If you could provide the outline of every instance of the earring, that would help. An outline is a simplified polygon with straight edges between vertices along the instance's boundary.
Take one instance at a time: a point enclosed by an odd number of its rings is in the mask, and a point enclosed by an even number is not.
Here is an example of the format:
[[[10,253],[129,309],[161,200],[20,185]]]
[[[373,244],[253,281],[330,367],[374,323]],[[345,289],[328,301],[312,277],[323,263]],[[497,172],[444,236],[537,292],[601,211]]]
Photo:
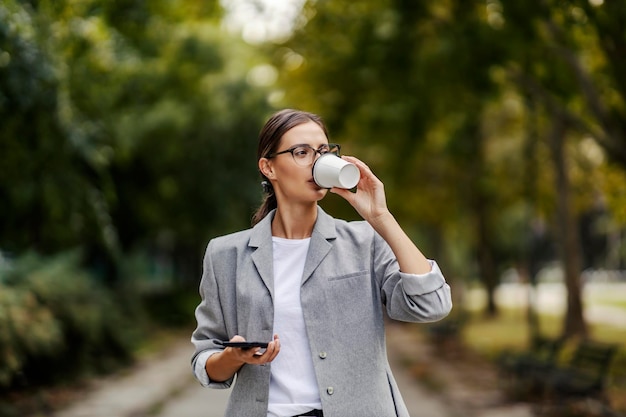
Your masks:
[[[273,189],[272,184],[268,181],[262,181],[261,184],[262,187],[264,192],[268,194],[269,194],[273,193]]]

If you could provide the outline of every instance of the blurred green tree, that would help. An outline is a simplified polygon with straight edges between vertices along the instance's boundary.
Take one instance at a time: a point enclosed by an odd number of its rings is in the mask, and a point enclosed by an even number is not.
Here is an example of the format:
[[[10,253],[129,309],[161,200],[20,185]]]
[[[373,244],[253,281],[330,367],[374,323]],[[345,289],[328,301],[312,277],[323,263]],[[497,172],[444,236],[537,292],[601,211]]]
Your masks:
[[[248,81],[248,70],[263,62],[263,56],[220,29],[221,8],[218,3],[187,0],[145,2],[137,0],[44,1],[22,2],[4,0],[1,4],[0,42],[2,158],[0,192],[2,196],[0,249],[16,253],[32,248],[42,252],[53,252],[76,246],[84,247],[87,260],[112,285],[119,280],[119,258],[135,251],[145,251],[176,268],[176,276],[192,281],[198,278],[203,247],[210,236],[246,226],[260,197],[255,157],[257,132],[269,112],[265,90]]]
[[[487,159],[485,138],[481,125],[484,108],[498,92],[489,77],[489,68],[501,62],[505,56],[500,45],[492,41],[496,33],[484,20],[479,2],[412,2],[398,1],[358,4],[348,2],[314,3],[307,13],[312,17],[305,28],[297,32],[276,64],[288,66],[294,53],[304,58],[303,65],[285,74],[286,100],[299,104],[302,96],[312,98],[306,103],[325,116],[333,132],[357,149],[385,181],[390,205],[407,227],[421,237],[422,246],[439,259],[460,251],[468,252],[452,274],[469,275],[468,260],[475,267],[489,294],[488,312],[496,314],[493,292],[498,281],[497,237],[495,233],[497,218],[493,210],[497,205],[498,194]],[[444,235],[463,235],[459,248],[446,248]],[[329,37],[317,36],[321,33],[330,33],[333,27],[342,27],[341,32]]]
[[[581,0],[574,2],[544,1],[536,5],[493,2],[501,14],[504,38],[512,40],[514,45],[523,46],[511,49],[511,59],[507,70],[512,81],[545,116],[545,121],[540,128],[550,151],[554,171],[556,196],[555,213],[555,234],[568,290],[567,307],[563,329],[564,335],[587,335],[587,330],[583,315],[581,295],[581,273],[583,266],[582,242],[578,231],[581,213],[592,210],[598,205],[598,195],[615,195],[614,189],[608,189],[598,182],[587,182],[585,191],[574,191],[572,142],[589,148],[584,139],[589,136],[602,147],[610,165],[615,164],[625,171],[626,139],[624,135],[626,92],[622,74],[626,64],[626,58],[618,52],[626,46],[622,28],[626,14],[617,1],[598,2]],[[621,218],[619,204],[612,203],[615,219]],[[577,204],[581,194],[587,196],[586,202]],[[598,175],[588,174],[590,178],[599,179]],[[623,189],[616,195],[624,195]]]
[[[529,264],[534,226],[549,218],[547,235],[557,239],[568,292],[568,307],[563,329],[565,335],[586,334],[581,301],[581,247],[578,235],[579,215],[597,202],[598,195],[607,195],[616,219],[623,218],[620,202],[625,190],[616,190],[615,179],[623,174],[582,151],[589,148],[588,135],[598,142],[612,160],[619,162],[623,149],[624,102],[619,69],[623,66],[622,57],[613,58],[624,42],[620,26],[625,14],[616,2],[573,2],[545,1],[538,4],[504,3],[497,0],[465,2],[451,0],[417,3],[399,0],[372,3],[334,2],[307,2],[303,11],[304,22],[291,39],[276,48],[274,64],[282,70],[280,85],[285,94],[281,104],[307,108],[324,115],[335,135],[369,163],[385,182],[391,206],[427,250],[453,268],[450,275],[473,277],[475,268],[489,295],[488,311],[495,314],[493,291],[504,268]]]

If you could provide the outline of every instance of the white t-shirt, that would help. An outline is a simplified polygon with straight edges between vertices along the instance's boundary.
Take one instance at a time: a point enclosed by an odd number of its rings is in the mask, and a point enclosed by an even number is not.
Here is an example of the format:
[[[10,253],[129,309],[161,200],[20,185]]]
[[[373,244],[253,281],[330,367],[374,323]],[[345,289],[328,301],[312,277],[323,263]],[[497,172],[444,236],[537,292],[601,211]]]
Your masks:
[[[301,283],[310,239],[288,239],[273,237],[274,295],[274,333],[280,336],[281,350],[271,364],[271,376],[269,394],[268,417],[280,417],[297,415],[313,409],[321,409],[321,401],[313,365],[312,355],[308,341],[300,297]]]

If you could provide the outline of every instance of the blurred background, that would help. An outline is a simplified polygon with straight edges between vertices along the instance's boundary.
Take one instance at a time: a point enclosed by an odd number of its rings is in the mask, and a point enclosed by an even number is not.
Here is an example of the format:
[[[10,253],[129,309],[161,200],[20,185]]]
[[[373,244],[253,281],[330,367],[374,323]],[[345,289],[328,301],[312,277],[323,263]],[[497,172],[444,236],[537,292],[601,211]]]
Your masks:
[[[180,331],[186,339],[192,326],[203,253],[209,238],[248,227],[262,196],[256,161],[257,134],[271,112],[287,107],[319,113],[328,124],[332,141],[368,163],[385,184],[390,208],[427,257],[437,259],[453,288],[456,309],[448,321],[462,324],[466,346],[493,357],[503,347],[523,348],[537,334],[591,339],[626,344],[626,10],[619,0],[508,2],[496,0],[381,1],[231,0],[0,0],[0,395],[5,398],[29,397],[33,390],[122,367],[166,333]],[[612,365],[614,398],[626,398],[625,362],[622,351]],[[330,193],[320,204],[335,217],[359,218],[346,202]]]

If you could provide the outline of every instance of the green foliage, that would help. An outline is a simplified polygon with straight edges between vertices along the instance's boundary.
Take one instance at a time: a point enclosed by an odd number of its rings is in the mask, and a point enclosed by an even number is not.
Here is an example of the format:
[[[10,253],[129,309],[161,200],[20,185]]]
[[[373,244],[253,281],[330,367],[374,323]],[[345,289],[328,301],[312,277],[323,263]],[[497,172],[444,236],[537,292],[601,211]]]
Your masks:
[[[0,327],[2,331],[0,335],[0,386],[4,387],[9,386],[20,372],[30,356],[45,356],[53,354],[60,349],[63,343],[62,334],[59,323],[48,310],[37,301],[33,294],[24,291],[8,288],[3,285],[0,294]]]
[[[178,328],[185,327],[192,328],[195,323],[195,318],[194,311],[200,301],[197,288],[192,289],[188,288],[177,288],[173,290],[149,293],[142,297],[145,310],[151,321],[160,326]]]
[[[541,4],[450,0],[419,2],[379,2],[356,5],[349,1],[307,2],[304,14],[309,20],[275,53],[275,64],[281,71],[280,85],[286,92],[283,102],[286,106],[304,106],[324,115],[335,139],[368,162],[385,183],[390,206],[404,224],[423,231],[421,244],[429,253],[438,246],[435,236],[442,234],[450,256],[471,247],[457,272],[464,276],[476,257],[492,257],[497,270],[526,261],[531,223],[554,216],[555,196],[547,138],[555,114],[565,114],[568,120],[568,156],[575,195],[573,211],[580,215],[597,201],[598,191],[607,197],[613,217],[622,218],[623,204],[612,201],[623,189],[615,190],[614,174],[601,174],[605,157],[619,159],[625,150],[622,129],[616,127],[624,123],[623,77],[614,76],[625,61],[615,55],[615,48],[625,42],[617,29],[624,15],[615,2],[594,3],[583,0],[574,3],[550,1]],[[588,135],[608,152],[591,162],[592,156],[582,138]],[[329,37],[333,27],[343,28]]]
[[[182,279],[196,279],[195,269],[188,266],[199,264],[203,247],[211,236],[247,226],[260,197],[255,155],[257,134],[269,110],[265,91],[246,82],[247,71],[260,61],[256,52],[220,30],[219,23],[221,12],[218,2],[125,0],[51,1],[23,2],[4,0],[0,4],[0,174],[0,248],[17,254],[34,249],[46,254],[81,246],[88,264],[99,269],[110,287],[118,284],[123,255],[142,248],[170,257]]]
[[[138,326],[139,318],[131,316],[109,291],[96,283],[79,265],[78,253],[69,253],[48,259],[33,255],[27,255],[17,260],[12,268],[3,271],[0,276],[0,381],[0,387],[35,385],[57,381],[86,373],[107,371],[119,364],[131,359],[133,347],[140,333]]]
[[[56,116],[58,105],[56,91],[58,84],[53,63],[41,44],[33,17],[19,2],[5,1],[0,3],[0,118],[0,214],[3,233],[0,242],[1,248],[12,250],[24,247],[33,242],[43,249],[49,249],[56,242],[65,240],[68,234],[68,216],[73,213],[80,194],[77,189],[76,169],[72,165],[72,155],[61,136],[63,129]],[[56,196],[67,193],[75,198],[60,199]],[[41,227],[47,225],[45,234]]]
[[[483,14],[484,2],[422,2],[418,5],[405,2],[380,2],[357,6],[346,1],[309,4],[311,20],[286,45],[289,49],[278,57],[276,64],[285,68],[282,82],[288,86],[285,101],[298,105],[303,95],[309,99],[306,105],[318,110],[327,120],[335,139],[346,144],[346,148],[366,161],[384,182],[390,207],[405,227],[415,232],[424,251],[439,259],[464,252],[470,256],[460,262],[461,268],[451,274],[467,274],[477,250],[498,246],[491,230],[496,228],[500,192],[488,152],[488,139],[482,129],[483,114],[491,101],[498,99],[498,88],[491,78],[490,69],[506,60],[506,48],[497,41],[497,31],[488,24]],[[290,71],[288,56],[295,54],[302,56],[303,65]],[[341,26],[342,32],[333,37],[317,36],[330,31],[331,26]]]

